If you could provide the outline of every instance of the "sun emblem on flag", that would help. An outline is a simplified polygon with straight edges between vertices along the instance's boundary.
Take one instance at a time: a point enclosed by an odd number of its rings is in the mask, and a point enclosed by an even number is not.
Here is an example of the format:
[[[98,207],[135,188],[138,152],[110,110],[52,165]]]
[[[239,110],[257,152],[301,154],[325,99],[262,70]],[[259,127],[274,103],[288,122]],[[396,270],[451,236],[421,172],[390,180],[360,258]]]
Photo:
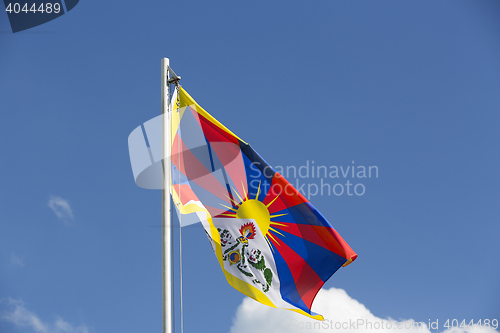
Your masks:
[[[279,226],[286,227],[286,225],[275,220],[274,219],[288,214],[271,214],[269,209],[272,204],[278,199],[279,195],[276,195],[267,205],[258,199],[261,188],[261,182],[259,182],[259,186],[255,198],[250,199],[248,194],[246,192],[244,184],[242,183],[243,196],[233,189],[234,193],[239,197],[239,203],[238,201],[228,197],[233,205],[233,207],[223,206],[229,209],[219,216],[241,219],[254,219],[272,250],[271,241],[279,246],[279,242],[273,234],[278,234],[284,237],[285,236],[272,226]],[[239,229],[241,236],[238,238],[245,243],[254,237],[256,231],[252,223],[246,223]]]

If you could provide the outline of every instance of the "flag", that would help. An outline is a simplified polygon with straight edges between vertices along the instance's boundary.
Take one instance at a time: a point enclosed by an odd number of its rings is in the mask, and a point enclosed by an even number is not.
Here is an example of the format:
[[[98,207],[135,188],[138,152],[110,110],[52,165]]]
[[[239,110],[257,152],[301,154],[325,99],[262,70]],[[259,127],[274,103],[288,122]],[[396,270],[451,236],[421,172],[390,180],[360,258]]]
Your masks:
[[[346,266],[356,259],[356,254],[330,224],[311,204],[308,200],[277,172],[249,145],[229,130],[197,104],[183,88],[179,88],[178,95],[174,95],[171,128],[172,197],[180,217],[195,216],[202,224],[211,243],[221,268],[230,285],[244,294],[268,306],[291,310],[322,321],[322,316],[311,311],[313,300],[325,282],[342,266]]]

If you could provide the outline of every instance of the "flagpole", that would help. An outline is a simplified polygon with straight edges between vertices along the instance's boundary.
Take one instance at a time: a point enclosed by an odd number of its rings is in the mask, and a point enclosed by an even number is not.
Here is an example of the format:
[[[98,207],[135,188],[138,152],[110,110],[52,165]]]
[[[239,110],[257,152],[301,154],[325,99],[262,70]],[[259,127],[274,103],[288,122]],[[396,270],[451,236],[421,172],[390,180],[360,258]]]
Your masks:
[[[172,228],[171,217],[172,217],[170,193],[171,181],[171,167],[170,158],[171,154],[170,139],[170,127],[171,109],[170,102],[169,81],[170,77],[169,70],[169,58],[163,58],[161,62],[162,72],[161,80],[162,84],[161,92],[162,96],[162,148],[164,175],[163,179],[162,202],[162,271],[163,277],[162,281],[163,297],[163,304],[162,308],[163,314],[163,333],[173,333],[173,304],[172,281]]]

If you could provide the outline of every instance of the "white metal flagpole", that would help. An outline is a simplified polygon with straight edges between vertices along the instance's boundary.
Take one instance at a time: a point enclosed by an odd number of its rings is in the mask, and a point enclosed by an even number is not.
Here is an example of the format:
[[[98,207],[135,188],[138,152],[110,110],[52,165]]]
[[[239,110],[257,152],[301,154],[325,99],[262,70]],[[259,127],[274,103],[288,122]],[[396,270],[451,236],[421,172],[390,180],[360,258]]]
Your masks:
[[[161,92],[162,96],[162,150],[163,170],[162,211],[162,267],[163,277],[162,281],[163,287],[163,333],[173,333],[173,321],[172,262],[172,226],[171,217],[172,217],[170,192],[171,182],[171,167],[170,156],[171,158],[170,133],[171,107],[170,103],[169,82],[170,77],[169,70],[169,58],[163,58],[161,62],[162,72],[161,80],[162,84]]]

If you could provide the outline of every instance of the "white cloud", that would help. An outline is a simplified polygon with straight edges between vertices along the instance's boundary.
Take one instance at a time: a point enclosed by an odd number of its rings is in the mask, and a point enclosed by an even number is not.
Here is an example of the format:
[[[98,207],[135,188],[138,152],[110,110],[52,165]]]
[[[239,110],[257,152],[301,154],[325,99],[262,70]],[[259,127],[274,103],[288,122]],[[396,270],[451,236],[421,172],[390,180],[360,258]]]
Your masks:
[[[24,258],[22,258],[18,256],[13,253],[12,253],[10,258],[13,265],[17,267],[24,267],[25,265],[23,261]]]
[[[356,333],[370,332],[377,333],[427,333],[436,332],[435,328],[430,331],[428,321],[418,325],[413,319],[401,320],[395,320],[391,318],[384,319],[374,316],[363,304],[352,298],[342,289],[332,288],[328,290],[321,290],[318,294],[313,306],[313,311],[321,314],[326,318],[323,322],[311,319],[291,311],[271,308],[261,304],[249,298],[245,298],[237,310],[230,333],[252,333],[269,332],[278,333],[301,332],[313,333],[320,332],[324,333],[329,332]],[[491,327],[459,328],[444,330],[443,323],[439,323],[438,331],[445,333],[499,333]]]
[[[25,308],[24,303],[20,300],[15,300],[10,298],[5,300],[0,301],[0,303],[6,304],[8,310],[0,313],[0,320],[10,322],[18,328],[28,328],[30,331],[38,333],[88,333],[90,332],[89,328],[84,325],[74,326],[65,321],[61,318],[58,317],[53,324],[43,322],[37,315]]]
[[[73,223],[74,222],[74,218],[71,207],[70,206],[67,200],[64,199],[58,196],[51,196],[49,199],[48,205],[54,212],[58,218],[66,224],[68,225]]]

